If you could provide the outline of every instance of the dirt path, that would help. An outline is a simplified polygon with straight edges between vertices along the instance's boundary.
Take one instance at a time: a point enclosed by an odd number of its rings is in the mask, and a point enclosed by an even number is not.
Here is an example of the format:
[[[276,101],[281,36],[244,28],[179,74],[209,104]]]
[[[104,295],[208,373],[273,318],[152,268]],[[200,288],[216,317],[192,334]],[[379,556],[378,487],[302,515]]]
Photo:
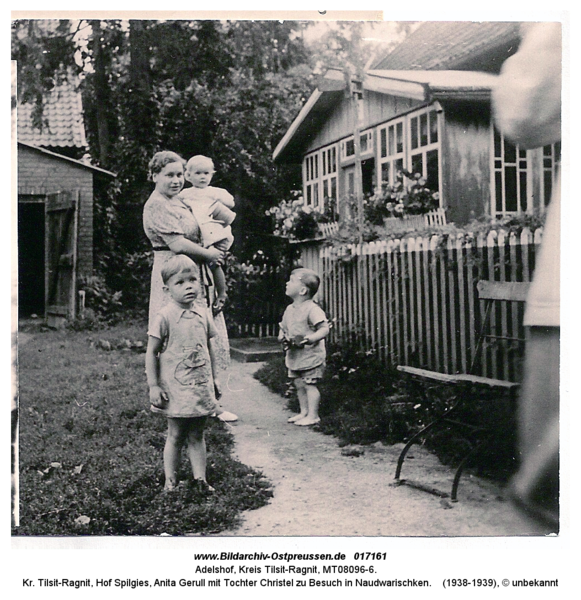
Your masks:
[[[223,535],[256,536],[495,536],[538,535],[550,533],[539,526],[523,519],[503,497],[502,490],[496,485],[465,473],[460,483],[458,503],[451,503],[436,496],[404,486],[393,486],[395,466],[401,446],[387,447],[377,444],[373,446],[340,448],[336,439],[312,429],[286,424],[290,413],[285,407],[285,400],[269,391],[252,376],[260,364],[233,361],[223,403],[225,407],[239,415],[239,422],[231,425],[236,441],[236,453],[242,462],[262,471],[274,485],[274,497],[268,506],[245,513],[242,527]],[[415,446],[410,452],[404,466],[403,476],[448,491],[454,473],[422,449]],[[346,450],[354,455],[345,455]]]

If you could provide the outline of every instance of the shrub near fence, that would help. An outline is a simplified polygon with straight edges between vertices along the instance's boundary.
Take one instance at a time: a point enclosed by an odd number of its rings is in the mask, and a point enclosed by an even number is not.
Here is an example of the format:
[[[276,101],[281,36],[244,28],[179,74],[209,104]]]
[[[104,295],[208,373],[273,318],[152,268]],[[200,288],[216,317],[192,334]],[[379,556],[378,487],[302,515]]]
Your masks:
[[[229,337],[266,337],[278,335],[278,325],[288,301],[285,295],[285,284],[288,274],[288,269],[283,265],[255,265],[248,263],[235,263],[227,266],[227,274],[229,300],[224,311]]]
[[[391,364],[407,364],[445,373],[467,372],[471,365],[484,312],[483,301],[478,300],[476,285],[479,280],[529,282],[532,275],[536,250],[541,239],[541,230],[524,229],[519,234],[499,231],[475,235],[416,237],[346,246],[341,248],[317,247],[318,272],[322,277],[321,301],[330,317],[336,322],[331,336],[337,340],[357,328],[363,328],[369,351],[375,349],[384,362]],[[491,333],[501,338],[485,344],[480,358],[474,366],[474,374],[506,380],[519,381],[521,377],[522,344],[515,340],[524,338],[522,303],[504,302],[492,307],[489,329]],[[315,248],[304,248],[303,258],[313,263]]]

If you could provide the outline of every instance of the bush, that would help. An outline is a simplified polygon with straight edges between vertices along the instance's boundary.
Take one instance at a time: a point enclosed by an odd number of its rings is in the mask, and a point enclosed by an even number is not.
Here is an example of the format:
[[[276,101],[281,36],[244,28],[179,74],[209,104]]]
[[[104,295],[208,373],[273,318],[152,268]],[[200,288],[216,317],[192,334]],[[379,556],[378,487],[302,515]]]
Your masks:
[[[96,275],[95,276],[81,277],[78,283],[78,289],[85,292],[85,307],[90,311],[86,318],[89,320],[99,319],[108,322],[113,322],[122,310],[123,306],[121,300],[122,292],[111,290],[103,277]]]
[[[312,239],[318,237],[319,231],[319,224],[329,222],[329,216],[324,213],[319,207],[314,207],[309,205],[305,205],[303,198],[300,196],[293,200],[283,201],[276,206],[267,210],[265,214],[273,218],[274,230],[274,234],[297,240],[301,240]]]
[[[240,336],[242,332],[248,332],[252,335],[257,335],[258,328],[275,330],[288,303],[285,293],[285,283],[291,268],[293,253],[285,246],[268,255],[261,251],[256,252],[249,261],[240,262],[234,256],[229,256],[224,268],[228,287],[228,301],[224,313],[230,337]]]

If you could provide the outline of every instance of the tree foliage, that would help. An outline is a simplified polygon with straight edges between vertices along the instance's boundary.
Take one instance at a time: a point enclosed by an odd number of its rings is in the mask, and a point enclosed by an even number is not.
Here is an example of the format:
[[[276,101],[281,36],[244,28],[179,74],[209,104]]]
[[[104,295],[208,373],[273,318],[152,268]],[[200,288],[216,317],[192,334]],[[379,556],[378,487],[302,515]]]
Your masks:
[[[122,21],[118,20],[22,20],[13,22],[12,55],[18,62],[19,101],[35,103],[37,123],[42,121],[42,99],[63,80],[78,81],[82,91],[87,138],[93,163],[118,174],[99,198],[95,218],[96,259],[110,283],[122,284],[124,257],[150,249],[141,227],[141,209],[153,186],[147,179],[147,164],[155,150],[172,149],[186,158],[198,153],[213,157],[217,169],[214,184],[232,191],[237,201],[237,217],[234,223],[235,253],[242,260],[249,260],[259,248],[268,252],[270,223],[264,212],[301,187],[300,165],[275,166],[271,158],[275,147],[314,88],[314,72],[326,65],[360,69],[368,49],[362,40],[363,30],[361,23],[343,23],[322,37],[319,44],[306,45],[304,34],[310,23],[289,21],[143,20]]]

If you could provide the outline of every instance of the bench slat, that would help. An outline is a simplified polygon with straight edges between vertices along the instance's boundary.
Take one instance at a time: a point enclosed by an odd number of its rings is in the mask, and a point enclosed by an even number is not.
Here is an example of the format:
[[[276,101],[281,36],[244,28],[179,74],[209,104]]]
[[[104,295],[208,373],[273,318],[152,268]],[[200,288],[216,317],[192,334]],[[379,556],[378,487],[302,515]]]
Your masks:
[[[516,301],[525,302],[530,284],[522,282],[499,282],[480,280],[477,284],[479,298],[483,300],[493,300]]]
[[[398,371],[420,378],[443,383],[458,383],[462,382],[501,388],[508,389],[514,389],[520,386],[518,383],[502,380],[467,374],[446,374],[403,365],[400,365],[396,367]]]
[[[458,380],[455,375],[446,374],[422,369],[403,365],[396,366],[398,371],[412,375],[421,378],[427,379],[444,383],[454,383]]]

